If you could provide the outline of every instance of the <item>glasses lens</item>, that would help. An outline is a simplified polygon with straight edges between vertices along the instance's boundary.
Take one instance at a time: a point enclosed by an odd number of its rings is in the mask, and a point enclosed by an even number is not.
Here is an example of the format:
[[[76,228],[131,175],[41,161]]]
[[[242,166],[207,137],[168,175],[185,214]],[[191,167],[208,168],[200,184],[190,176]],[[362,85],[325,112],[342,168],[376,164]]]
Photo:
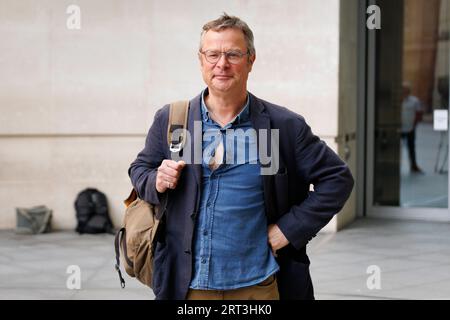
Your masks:
[[[235,52],[231,51],[226,53],[227,58],[230,63],[238,63],[240,60],[242,56],[239,52]]]
[[[239,63],[242,58],[244,54],[241,53],[237,51],[230,51],[228,52],[224,52],[225,56],[229,63],[235,64]],[[222,53],[217,51],[212,51],[208,50],[204,52],[207,61],[211,63],[217,63],[221,57]]]
[[[221,55],[219,52],[213,51],[206,51],[205,54],[206,59],[211,63],[216,63],[219,59]]]

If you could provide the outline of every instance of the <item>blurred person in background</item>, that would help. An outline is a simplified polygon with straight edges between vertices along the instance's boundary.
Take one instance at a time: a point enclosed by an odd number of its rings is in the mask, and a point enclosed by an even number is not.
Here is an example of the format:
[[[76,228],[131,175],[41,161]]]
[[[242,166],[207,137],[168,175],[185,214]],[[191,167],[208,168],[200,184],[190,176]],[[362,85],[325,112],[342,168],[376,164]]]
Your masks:
[[[402,122],[401,137],[406,143],[408,151],[410,166],[410,171],[413,173],[423,173],[422,169],[418,168],[416,157],[415,141],[416,135],[416,129],[418,122],[422,121],[423,114],[423,110],[422,105],[419,99],[411,94],[411,86],[409,82],[404,82],[402,85],[402,94],[403,98],[402,105]]]

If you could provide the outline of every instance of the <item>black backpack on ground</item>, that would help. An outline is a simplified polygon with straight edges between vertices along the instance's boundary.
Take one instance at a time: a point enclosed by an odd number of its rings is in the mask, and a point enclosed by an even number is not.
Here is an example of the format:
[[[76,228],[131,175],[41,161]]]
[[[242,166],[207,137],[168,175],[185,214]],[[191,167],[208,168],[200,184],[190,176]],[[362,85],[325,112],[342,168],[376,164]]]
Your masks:
[[[109,233],[114,234],[114,229],[109,215],[106,195],[94,188],[88,188],[78,193],[75,204],[77,223],[76,231],[81,234],[86,233],[90,233],[94,234],[99,233]]]

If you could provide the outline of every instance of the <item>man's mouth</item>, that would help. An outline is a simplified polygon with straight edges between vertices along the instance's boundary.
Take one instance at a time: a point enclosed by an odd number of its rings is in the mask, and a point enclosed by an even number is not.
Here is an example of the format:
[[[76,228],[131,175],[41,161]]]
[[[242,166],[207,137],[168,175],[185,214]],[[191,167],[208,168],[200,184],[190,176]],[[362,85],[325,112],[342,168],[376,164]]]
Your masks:
[[[223,75],[215,75],[214,78],[216,78],[220,80],[226,80],[231,78],[233,76]]]

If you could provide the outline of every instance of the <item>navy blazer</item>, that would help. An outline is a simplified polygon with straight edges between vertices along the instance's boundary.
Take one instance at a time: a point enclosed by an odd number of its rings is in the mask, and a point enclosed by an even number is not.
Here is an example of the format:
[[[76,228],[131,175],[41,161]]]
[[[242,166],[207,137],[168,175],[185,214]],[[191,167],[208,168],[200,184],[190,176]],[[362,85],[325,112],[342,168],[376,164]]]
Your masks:
[[[327,145],[311,132],[303,117],[285,108],[260,99],[250,93],[250,109],[251,119],[254,129],[279,129],[279,168],[276,174],[263,176],[265,206],[269,224],[276,223],[289,241],[289,245],[278,251],[277,261],[280,266],[277,279],[281,299],[314,299],[313,288],[309,270],[309,261],[306,251],[306,245],[341,209],[350,195],[354,182],[348,166]],[[157,192],[155,184],[158,167],[164,159],[171,159],[167,141],[167,127],[169,112],[169,104],[157,111],[146,139],[145,146],[131,165],[128,172],[133,186],[141,199],[161,207],[164,221],[164,230],[159,234],[155,250],[153,284],[153,289],[156,299],[185,299],[191,278],[193,261],[192,252],[192,242],[195,222],[199,209],[202,175],[201,164],[188,164],[183,170],[176,189],[161,194]],[[194,151],[194,140],[202,141],[202,131],[194,132],[194,121],[201,121],[201,94],[190,100],[190,107],[188,117],[188,130],[191,135],[191,151]],[[314,191],[310,191],[310,184],[314,185]],[[258,149],[261,144],[258,138]]]

